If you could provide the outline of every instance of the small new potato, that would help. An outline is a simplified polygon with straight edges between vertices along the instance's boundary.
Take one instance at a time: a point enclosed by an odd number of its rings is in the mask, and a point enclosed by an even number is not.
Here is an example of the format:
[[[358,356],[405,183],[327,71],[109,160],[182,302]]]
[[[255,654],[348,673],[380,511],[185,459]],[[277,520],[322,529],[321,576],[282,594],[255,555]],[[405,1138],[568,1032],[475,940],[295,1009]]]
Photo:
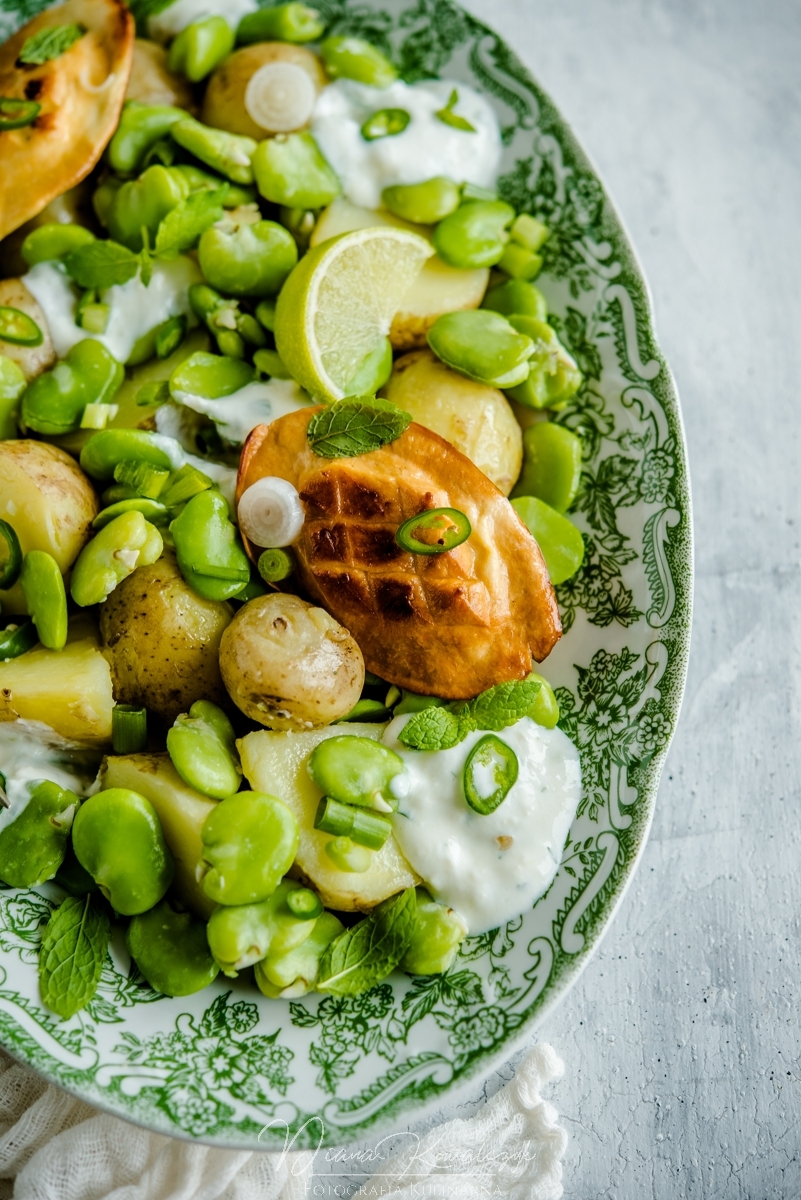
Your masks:
[[[25,439],[0,441],[0,518],[12,525],[19,539],[22,551],[41,550],[53,555],[63,575],[69,570],[89,536],[91,523],[98,511],[97,497],[90,481],[72,457],[51,444]],[[9,590],[0,592],[3,612],[21,614],[28,610],[18,582]]]
[[[194,114],[195,106],[192,91],[186,80],[170,71],[168,67],[168,55],[165,48],[152,41],[138,38],[134,42],[132,67],[125,100],[132,100],[149,105],[159,105],[181,107]]]
[[[498,389],[472,380],[442,363],[429,349],[408,353],[395,362],[393,373],[380,394],[411,414],[414,420],[448,440],[490,478],[505,495],[509,494],[520,472],[522,461],[522,431],[506,398]]]
[[[227,699],[219,671],[218,654],[221,637],[232,616],[232,608],[226,603],[203,599],[183,580],[173,556],[165,554],[155,563],[137,569],[114,590],[100,608],[100,632],[112,670],[115,696],[118,702],[142,705],[169,724],[197,700],[206,699],[225,706]]]
[[[348,631],[325,611],[293,595],[274,593],[257,598],[244,605],[224,632],[220,647],[220,664],[223,680],[234,703],[250,718],[275,730],[308,730],[326,725],[349,713],[359,699],[364,681],[364,665],[361,651]]]
[[[259,140],[263,139],[269,130],[258,124],[249,113],[245,103],[245,94],[250,80],[259,69],[269,64],[284,63],[301,68],[309,77],[318,94],[328,81],[319,57],[303,47],[284,42],[263,42],[240,48],[226,58],[211,76],[204,97],[201,119],[205,124]]]
[[[55,364],[56,357],[46,317],[38,302],[19,277],[0,280],[0,306],[7,306],[19,309],[35,321],[44,336],[42,342],[36,346],[26,346],[7,342],[0,337],[0,353],[16,362],[29,382]]]

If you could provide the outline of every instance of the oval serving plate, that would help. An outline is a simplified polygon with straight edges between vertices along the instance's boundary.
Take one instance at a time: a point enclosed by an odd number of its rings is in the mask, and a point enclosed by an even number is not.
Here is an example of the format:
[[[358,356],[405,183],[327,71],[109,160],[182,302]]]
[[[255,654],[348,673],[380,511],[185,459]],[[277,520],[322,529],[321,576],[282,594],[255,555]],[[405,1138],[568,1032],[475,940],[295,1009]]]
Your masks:
[[[586,454],[576,519],[588,543],[585,565],[575,578],[557,589],[566,634],[543,668],[558,693],[562,727],[580,748],[585,792],[558,873],[549,890],[529,912],[496,931],[468,939],[448,976],[411,979],[399,974],[360,997],[268,1001],[247,980],[227,981],[190,998],[168,999],[138,985],[119,938],[106,964],[98,993],[88,1008],[62,1023],[42,1008],[37,987],[37,946],[50,906],[47,886],[36,892],[0,891],[0,1041],[10,1052],[83,1100],[159,1132],[232,1147],[283,1148],[287,1131],[300,1134],[294,1146],[318,1145],[321,1115],[324,1145],[340,1144],[416,1116],[475,1075],[487,1075],[561,998],[583,968],[625,893],[648,834],[662,765],[678,716],[689,650],[692,565],[690,500],[684,438],[675,386],[655,340],[647,288],[632,248],[597,175],[557,110],[502,39],[448,0],[314,0],[337,32],[364,35],[392,52],[408,81],[436,75],[462,79],[486,93],[499,113],[505,149],[499,188],[516,208],[540,215],[552,229],[540,278],[558,332],[581,366],[586,383],[557,419],[582,435]],[[43,5],[2,0],[0,39]]]

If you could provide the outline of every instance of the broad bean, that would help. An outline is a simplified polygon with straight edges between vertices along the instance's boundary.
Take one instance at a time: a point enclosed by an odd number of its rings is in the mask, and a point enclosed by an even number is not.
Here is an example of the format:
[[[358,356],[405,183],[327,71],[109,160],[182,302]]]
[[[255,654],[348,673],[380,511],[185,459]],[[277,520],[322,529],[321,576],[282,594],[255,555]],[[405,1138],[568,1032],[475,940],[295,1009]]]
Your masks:
[[[343,735],[324,740],[312,751],[307,764],[309,775],[323,793],[341,802],[372,807],[385,811],[398,806],[392,785],[396,777],[405,774],[406,768],[402,758],[391,749],[370,739],[351,735]]]
[[[495,266],[500,260],[509,237],[508,228],[515,215],[513,208],[501,201],[472,201],[462,205],[437,225],[433,237],[434,246],[439,256],[450,266],[466,269]]]
[[[535,318],[519,315],[510,315],[509,322],[517,330],[534,341],[534,350],[529,361],[529,374],[521,383],[509,389],[509,396],[525,406],[537,409],[563,406],[578,390],[584,378],[575,361],[561,343],[552,326]]]
[[[34,785],[26,804],[18,816],[0,826],[0,879],[10,887],[27,888],[34,887],[54,877],[65,857],[70,829],[80,801],[74,793],[50,781],[40,781]]]
[[[71,595],[76,604],[82,607],[100,603],[106,600],[113,590],[139,566],[149,565],[157,561],[163,550],[163,539],[156,527],[148,522],[140,511],[129,511],[117,517],[103,527],[81,552],[74,566],[71,579]]]
[[[439,176],[418,184],[389,186],[383,189],[382,200],[384,207],[400,218],[419,224],[434,224],[441,221],[457,209],[460,203],[460,189],[450,178]]]
[[[535,496],[563,514],[570,508],[578,492],[581,477],[582,455],[581,441],[576,434],[564,427],[548,421],[541,421],[527,428],[523,435],[524,458],[522,471],[512,495]]]
[[[312,135],[307,132],[281,134],[260,142],[253,156],[253,171],[259,192],[265,199],[287,208],[305,210],[322,208],[331,203],[341,191],[341,185],[336,175],[324,157]]]
[[[147,168],[139,178],[125,183],[115,194],[107,213],[108,228],[111,237],[134,251],[140,251],[143,246],[143,227],[147,230],[152,246],[162,219],[178,205],[188,195],[188,186],[183,176],[171,168],[158,164]]]
[[[223,16],[210,16],[204,19],[193,22],[179,33],[170,47],[168,62],[169,70],[184,75],[191,83],[198,83],[213,71],[233,50],[235,42],[234,32]]]
[[[211,286],[229,294],[237,296],[260,297],[277,293],[298,259],[297,245],[291,235],[281,224],[268,220],[262,220],[255,224],[241,224],[230,232],[223,228],[209,228],[201,236],[198,249],[199,261],[204,276]]]
[[[498,312],[505,316],[520,315],[532,317],[542,322],[547,321],[547,304],[544,296],[540,290],[532,284],[523,280],[510,280],[489,290],[482,301],[482,308]]]
[[[250,581],[250,566],[236,528],[229,519],[227,502],[217,489],[209,489],[193,497],[170,526],[179,567],[186,582],[202,597],[209,600],[225,600],[237,594]]]
[[[127,948],[142,975],[155,990],[169,996],[183,996],[193,994],[211,984],[219,973],[219,968],[209,950],[205,923],[190,913],[176,909],[168,899],[164,899],[149,911],[133,917],[129,925],[126,936]]]
[[[539,682],[541,686],[533,704],[526,714],[538,724],[546,728],[554,728],[558,723],[560,712],[556,697],[549,683],[541,676],[533,672],[527,678]]]
[[[324,912],[318,917],[308,938],[298,946],[280,954],[270,949],[265,958],[255,964],[254,974],[256,983],[263,994],[271,998],[296,998],[307,994],[312,991],[317,978],[322,957],[328,946],[345,929],[342,923],[332,912]]]
[[[320,53],[328,73],[334,78],[346,78],[378,88],[387,88],[397,77],[397,70],[387,57],[370,42],[356,37],[348,36],[334,36],[326,39],[321,43]]]
[[[198,877],[207,896],[221,905],[241,905],[264,901],[276,890],[282,877],[292,864],[298,845],[299,835],[298,822],[290,808],[276,797],[256,792],[240,792],[221,801],[207,817],[202,828],[203,854],[198,870]]]
[[[287,895],[303,886],[295,881],[283,880],[266,900],[234,906],[219,906],[212,912],[207,929],[208,944],[214,957],[225,975],[234,976],[241,970],[261,960],[271,951],[277,955],[286,953],[305,942],[312,934],[316,923],[296,917],[287,905]]]
[[[236,39],[238,46],[273,40],[299,44],[318,40],[325,28],[325,22],[318,10],[298,2],[290,2],[263,8],[242,18],[237,28]]]
[[[21,246],[21,254],[28,266],[32,267],[41,262],[65,259],[73,250],[96,240],[94,234],[83,226],[75,224],[48,223],[40,226],[27,235]]]
[[[123,788],[113,788],[96,793],[83,803],[73,823],[73,844],[78,861],[87,870],[116,911],[122,915],[131,916],[146,912],[162,899],[173,878],[174,860],[165,840],[156,810],[148,800],[137,792]]]
[[[557,586],[573,576],[580,568],[584,559],[585,550],[584,541],[580,532],[570,520],[536,497],[524,496],[513,500],[512,505],[537,542],[541,551],[553,585]]]
[[[187,114],[182,108],[164,105],[149,105],[134,101],[128,101],[123,108],[119,123],[106,152],[107,161],[114,171],[124,175],[133,174],[141,169],[148,153],[169,131],[176,122],[185,118]]]
[[[447,365],[480,382],[501,388],[510,387],[525,380],[529,371],[528,360],[534,350],[535,344],[530,338],[517,332],[507,319],[489,310],[478,309],[461,311],[445,314],[437,319],[428,332],[427,339],[432,351]]]
[[[204,163],[228,179],[240,184],[252,184],[254,176],[251,161],[258,144],[250,138],[209,127],[192,118],[186,117],[171,127],[171,134],[175,141]]]
[[[401,970],[414,975],[442,974],[452,966],[461,943],[467,935],[468,931],[466,924],[456,911],[434,900],[424,887],[418,887],[415,924],[412,939],[399,965]]]
[[[124,380],[124,368],[101,343],[90,337],[73,346],[64,358],[50,371],[44,372],[30,383],[22,398],[21,419],[23,426],[39,433],[54,435],[67,433],[79,427],[83,411],[89,403],[110,403]]]
[[[250,364],[223,356],[197,351],[177,367],[170,377],[170,388],[173,393],[186,393],[208,399],[218,399],[238,391],[253,380],[254,370]],[[193,285],[189,290],[190,302],[198,316],[205,321],[214,311],[214,307],[221,298],[203,285]]]
[[[191,707],[188,714],[181,714],[167,734],[167,750],[178,773],[188,785],[204,795],[221,800],[235,793],[239,787],[242,775],[235,744],[235,733],[225,713],[210,701],[197,701]]]
[[[48,552],[32,550],[25,555],[19,580],[28,610],[35,625],[40,642],[50,650],[61,650],[66,643],[68,618],[65,587],[61,571],[55,559]]]

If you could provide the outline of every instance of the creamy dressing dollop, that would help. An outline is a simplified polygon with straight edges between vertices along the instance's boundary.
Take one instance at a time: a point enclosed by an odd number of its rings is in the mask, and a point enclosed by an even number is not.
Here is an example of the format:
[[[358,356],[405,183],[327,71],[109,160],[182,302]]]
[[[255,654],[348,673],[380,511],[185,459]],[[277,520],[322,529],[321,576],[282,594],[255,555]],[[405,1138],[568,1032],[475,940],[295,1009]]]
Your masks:
[[[178,404],[210,418],[215,424],[221,436],[227,441],[237,445],[243,444],[252,430],[261,424],[266,424],[312,403],[306,392],[293,380],[272,379],[253,382],[227,396],[217,399],[208,399],[177,390],[172,392],[172,397]]]
[[[447,176],[457,182],[470,182],[483,187],[493,186],[501,159],[502,147],[497,117],[485,98],[465,83],[445,80],[408,84],[399,80],[384,89],[378,89],[341,78],[320,92],[312,121],[312,132],[322,152],[340,178],[345,196],[354,204],[373,209],[380,207],[382,188],[392,185],[417,183],[436,176]],[[407,110],[412,119],[402,133],[366,141],[360,128],[372,114],[387,107]],[[454,89],[459,93],[455,111],[475,126],[475,133],[455,128],[438,119],[435,112],[446,107]]]
[[[44,312],[57,356],[62,359],[75,344],[89,337],[101,342],[119,362],[126,363],[137,340],[162,322],[174,316],[185,315],[190,325],[198,324],[188,299],[188,287],[203,280],[199,268],[192,259],[181,255],[173,261],[154,261],[152,279],[147,287],[138,275],[122,285],[115,285],[100,292],[100,299],[110,306],[109,320],[105,334],[91,334],[75,323],[78,295],[63,267],[53,262],[39,262],[21,280],[37,301]]]
[[[222,16],[234,31],[244,16],[256,11],[259,6],[257,0],[175,0],[164,9],[148,19],[147,30],[150,38],[161,43],[166,43],[176,36],[192,23],[214,16]]]
[[[9,809],[0,809],[0,822],[6,824],[13,820],[23,811],[35,781],[48,780],[81,796],[87,795],[95,779],[102,754],[95,749],[67,740],[44,723],[31,720],[18,719],[0,723],[0,769],[5,779],[5,789],[9,802]]]
[[[392,819],[393,831],[403,853],[438,900],[459,912],[473,935],[496,927],[528,910],[546,890],[555,876],[581,794],[581,771],[578,751],[562,730],[543,728],[527,717],[496,735],[516,752],[519,768],[517,780],[495,812],[483,816],[469,807],[462,792],[462,772],[471,749],[486,733],[476,730],[450,750],[428,751],[408,750],[397,738],[410,715],[394,718],[381,740],[403,758],[408,772],[396,777],[398,808]]]

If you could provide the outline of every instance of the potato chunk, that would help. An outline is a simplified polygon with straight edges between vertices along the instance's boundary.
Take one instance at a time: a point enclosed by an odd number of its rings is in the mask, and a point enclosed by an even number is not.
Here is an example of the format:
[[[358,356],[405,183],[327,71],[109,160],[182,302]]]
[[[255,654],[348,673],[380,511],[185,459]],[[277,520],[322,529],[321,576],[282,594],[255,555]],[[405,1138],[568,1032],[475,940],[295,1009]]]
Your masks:
[[[439,434],[463,453],[508,496],[519,475],[522,462],[522,431],[506,398],[498,389],[472,380],[442,363],[430,350],[419,350],[396,360],[392,375],[380,394],[411,414],[415,421]]]
[[[249,734],[238,742],[244,773],[252,788],[275,795],[284,801],[296,815],[300,828],[300,840],[293,874],[299,874],[318,890],[325,905],[340,911],[367,911],[384,899],[419,882],[419,878],[402,855],[393,835],[373,857],[367,872],[359,874],[339,871],[324,851],[330,835],[314,829],[314,818],[322,793],[308,774],[307,761],[312,751],[321,741],[344,733],[379,740],[384,727],[380,725],[350,723],[307,732],[276,732],[260,731]]]
[[[111,716],[113,701],[110,669],[94,636],[85,636],[67,644],[63,650],[55,651],[39,646],[17,658],[0,663],[0,721],[10,721],[19,718],[43,722],[66,738],[87,743],[106,742],[111,738]]]
[[[169,70],[167,51],[155,42],[137,38],[134,42],[132,68],[125,100],[132,100],[148,105],[161,105],[181,107],[193,113],[195,109],[192,91],[187,81]]]
[[[123,756],[110,756],[102,763],[100,779],[102,788],[127,788],[139,793],[151,802],[156,810],[168,845],[175,859],[175,875],[171,889],[180,901],[202,918],[208,918],[215,905],[205,894],[195,876],[195,871],[202,854],[201,830],[206,818],[218,803],[192,789],[182,781],[166,753]]]
[[[37,301],[19,277],[0,281],[0,305],[17,308],[33,319],[39,327],[43,335],[43,340],[39,346],[25,346],[8,342],[0,338],[0,353],[16,362],[29,382],[55,363],[56,356],[47,320],[43,311]]]

